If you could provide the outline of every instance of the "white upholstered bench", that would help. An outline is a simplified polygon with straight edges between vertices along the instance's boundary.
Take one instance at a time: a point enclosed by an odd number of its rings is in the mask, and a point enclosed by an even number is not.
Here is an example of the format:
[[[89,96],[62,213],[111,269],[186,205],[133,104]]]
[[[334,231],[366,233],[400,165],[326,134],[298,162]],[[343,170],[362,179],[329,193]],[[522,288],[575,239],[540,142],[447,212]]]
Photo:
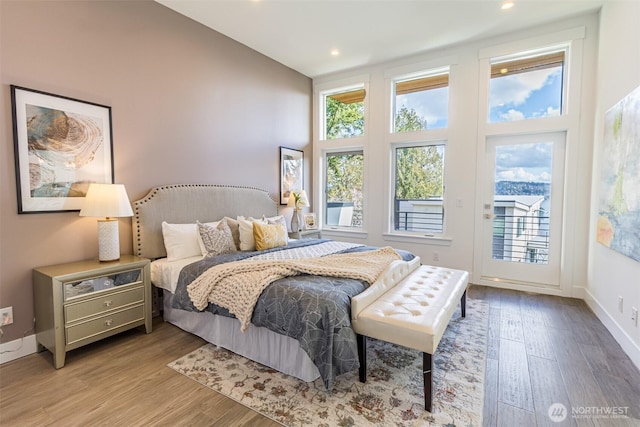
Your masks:
[[[432,357],[457,306],[457,301],[461,300],[461,313],[464,318],[466,314],[466,291],[468,283],[468,273],[464,271],[423,265],[410,272],[400,271],[404,278],[394,286],[383,283],[377,283],[352,299],[352,326],[357,335],[360,364],[360,382],[366,382],[366,336],[422,351],[423,353],[423,372],[425,403],[425,409],[430,412],[432,400],[432,376],[433,364]]]

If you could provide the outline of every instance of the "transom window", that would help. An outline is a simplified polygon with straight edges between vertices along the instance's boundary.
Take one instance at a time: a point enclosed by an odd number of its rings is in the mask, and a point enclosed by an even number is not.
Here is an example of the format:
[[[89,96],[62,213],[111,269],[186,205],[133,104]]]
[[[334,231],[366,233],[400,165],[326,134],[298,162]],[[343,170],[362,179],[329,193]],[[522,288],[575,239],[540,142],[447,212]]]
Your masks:
[[[322,99],[323,117],[323,124],[322,128],[324,132],[320,139],[328,140],[355,137],[360,136],[364,134],[365,120],[365,106],[364,102],[366,95],[365,87],[361,87],[352,88],[331,92],[325,92],[321,94]]]
[[[533,55],[523,55],[507,59],[495,58],[491,61],[491,69],[488,119],[489,123],[523,120],[537,118],[558,116],[563,113],[563,89],[566,49]]]
[[[408,78],[400,78],[393,81],[394,98],[393,121],[392,132],[404,132],[431,129],[446,128],[448,123],[449,76],[448,69],[442,69]]]

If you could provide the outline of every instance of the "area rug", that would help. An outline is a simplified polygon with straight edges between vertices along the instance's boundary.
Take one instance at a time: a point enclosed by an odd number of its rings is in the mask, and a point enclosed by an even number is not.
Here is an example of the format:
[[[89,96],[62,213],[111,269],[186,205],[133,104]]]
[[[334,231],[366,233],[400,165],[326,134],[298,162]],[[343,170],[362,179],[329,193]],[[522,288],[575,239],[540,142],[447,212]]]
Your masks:
[[[458,311],[451,320],[434,356],[434,396],[432,413],[424,411],[424,400],[422,376],[422,353],[409,349],[373,339],[368,340],[367,383],[359,383],[357,371],[337,376],[333,392],[328,394],[320,378],[312,383],[307,383],[237,355],[227,350],[208,344],[169,364],[170,368],[286,426],[481,426],[484,395],[484,382],[488,316],[488,308],[486,302],[467,298],[467,318],[461,318]]]

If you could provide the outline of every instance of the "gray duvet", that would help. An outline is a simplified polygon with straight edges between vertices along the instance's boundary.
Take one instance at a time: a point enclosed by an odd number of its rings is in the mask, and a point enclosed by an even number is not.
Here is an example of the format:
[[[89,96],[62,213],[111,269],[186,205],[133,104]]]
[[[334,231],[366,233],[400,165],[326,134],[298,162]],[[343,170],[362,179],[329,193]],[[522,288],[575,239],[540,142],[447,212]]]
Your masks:
[[[262,293],[255,307],[251,322],[256,326],[263,327],[298,340],[302,349],[306,352],[317,367],[328,391],[332,390],[334,378],[338,375],[358,369],[359,365],[355,334],[351,327],[350,314],[350,298],[366,289],[370,284],[358,280],[306,275],[300,275],[281,279],[273,282]],[[290,242],[288,246],[264,251],[239,252],[204,259],[187,266],[181,271],[172,305],[175,308],[190,311],[199,311],[193,306],[186,289],[187,285],[207,269],[218,264],[246,259],[264,253],[322,243],[327,240],[306,239]],[[209,303],[207,310],[215,314],[234,317],[224,308]],[[372,247],[360,246],[343,252],[358,252],[376,249]],[[404,260],[408,261],[414,258],[414,254],[404,251],[398,251]]]

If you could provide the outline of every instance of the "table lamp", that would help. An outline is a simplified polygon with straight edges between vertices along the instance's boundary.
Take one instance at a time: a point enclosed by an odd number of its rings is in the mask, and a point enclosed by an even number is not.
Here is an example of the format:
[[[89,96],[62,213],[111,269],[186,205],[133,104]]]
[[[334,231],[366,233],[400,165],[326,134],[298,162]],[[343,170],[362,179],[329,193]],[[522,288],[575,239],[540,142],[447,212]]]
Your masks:
[[[294,208],[291,221],[291,232],[297,232],[301,230],[302,220],[301,222],[300,216],[301,208],[309,205],[307,196],[305,191],[303,190],[298,192],[294,191],[290,192],[290,195],[288,201],[287,206]]]
[[[79,216],[96,217],[104,217],[105,219],[98,219],[98,229],[99,259],[101,262],[108,261],[114,261],[120,259],[120,252],[118,222],[117,218],[122,217],[129,217],[133,216],[130,202],[124,185],[120,184],[100,184],[92,183],[89,187],[81,210]]]

